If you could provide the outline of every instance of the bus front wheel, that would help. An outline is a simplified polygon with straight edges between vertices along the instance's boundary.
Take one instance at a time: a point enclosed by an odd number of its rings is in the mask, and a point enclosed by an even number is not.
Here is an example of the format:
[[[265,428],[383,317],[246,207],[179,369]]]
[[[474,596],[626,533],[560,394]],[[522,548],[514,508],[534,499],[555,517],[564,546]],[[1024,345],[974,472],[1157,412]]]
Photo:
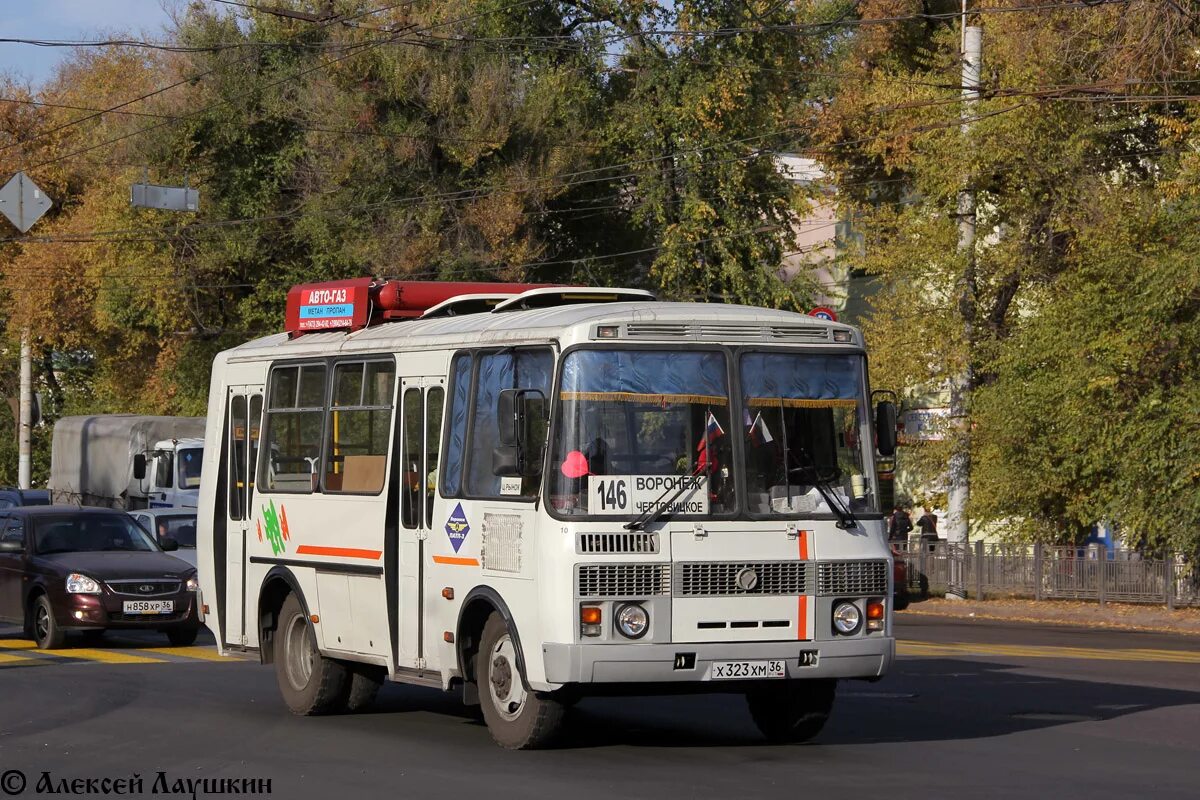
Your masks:
[[[536,749],[550,743],[561,727],[565,708],[549,694],[528,690],[518,661],[515,640],[503,618],[497,613],[492,613],[484,626],[479,649],[476,655],[474,672],[478,685],[483,716],[493,738],[499,745],[508,749]]]
[[[833,679],[813,679],[809,680],[786,681],[756,687],[747,692],[746,698],[751,715],[756,725],[769,741],[781,743],[806,741],[816,736],[825,725],[833,706],[837,681]]]
[[[300,715],[315,715],[338,711],[343,704],[348,676],[346,665],[320,655],[312,626],[297,596],[291,593],[284,602],[279,615],[279,622],[274,638],[274,660],[278,683],[285,703],[293,713]]]

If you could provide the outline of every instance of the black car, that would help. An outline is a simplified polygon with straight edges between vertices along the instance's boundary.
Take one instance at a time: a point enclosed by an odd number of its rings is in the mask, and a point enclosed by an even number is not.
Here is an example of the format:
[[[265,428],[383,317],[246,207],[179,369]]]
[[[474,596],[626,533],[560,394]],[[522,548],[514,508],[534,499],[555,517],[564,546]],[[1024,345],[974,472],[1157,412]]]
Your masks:
[[[0,510],[0,620],[21,624],[40,649],[51,649],[63,646],[68,631],[100,632],[109,629],[155,629],[166,633],[173,646],[191,645],[200,630],[195,605],[198,586],[195,568],[163,551],[178,547],[170,538],[161,546],[125,513],[117,510],[68,506],[34,506]]]

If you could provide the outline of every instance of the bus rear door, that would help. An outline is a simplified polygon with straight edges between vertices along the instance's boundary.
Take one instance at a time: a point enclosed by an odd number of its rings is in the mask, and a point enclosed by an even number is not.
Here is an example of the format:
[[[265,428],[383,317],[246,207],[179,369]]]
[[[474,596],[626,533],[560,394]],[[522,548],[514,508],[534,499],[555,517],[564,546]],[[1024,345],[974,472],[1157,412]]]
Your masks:
[[[226,536],[226,571],[223,626],[225,642],[235,647],[248,645],[246,625],[246,582],[247,540],[254,515],[253,508],[256,464],[263,409],[263,385],[240,385],[230,387],[227,406],[229,415],[227,428],[228,476],[228,492]]]

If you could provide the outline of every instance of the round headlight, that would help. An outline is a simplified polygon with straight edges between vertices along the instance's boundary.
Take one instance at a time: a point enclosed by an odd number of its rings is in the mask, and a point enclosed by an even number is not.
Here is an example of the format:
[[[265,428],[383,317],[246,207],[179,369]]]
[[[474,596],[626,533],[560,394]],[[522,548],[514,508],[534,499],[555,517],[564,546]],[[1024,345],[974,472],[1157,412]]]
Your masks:
[[[860,610],[853,602],[843,602],[836,605],[833,611],[833,624],[838,633],[846,635],[852,634],[861,626],[862,618]]]
[[[643,636],[648,629],[648,615],[645,609],[640,605],[631,603],[623,606],[618,610],[615,619],[617,627],[621,634],[630,639],[637,639]]]

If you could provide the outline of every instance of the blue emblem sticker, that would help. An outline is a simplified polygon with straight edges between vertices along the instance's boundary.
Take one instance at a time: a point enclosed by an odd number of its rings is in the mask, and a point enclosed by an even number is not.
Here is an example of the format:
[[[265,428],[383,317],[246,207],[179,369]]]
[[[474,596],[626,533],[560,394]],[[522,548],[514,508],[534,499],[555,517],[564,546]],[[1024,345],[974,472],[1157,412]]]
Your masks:
[[[453,549],[457,553],[468,535],[470,528],[462,508],[461,503],[457,503],[445,526],[446,531]]]

